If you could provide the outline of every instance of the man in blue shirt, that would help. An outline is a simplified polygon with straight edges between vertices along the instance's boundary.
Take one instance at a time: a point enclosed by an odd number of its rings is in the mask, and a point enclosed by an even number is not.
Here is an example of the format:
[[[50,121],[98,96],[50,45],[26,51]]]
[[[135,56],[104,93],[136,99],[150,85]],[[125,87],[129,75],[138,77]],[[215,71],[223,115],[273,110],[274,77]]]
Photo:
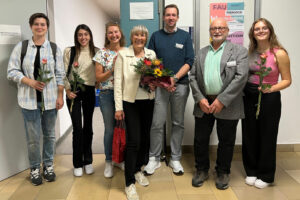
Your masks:
[[[194,60],[194,52],[190,35],[186,32],[176,27],[176,24],[179,18],[179,11],[177,5],[171,4],[164,8],[163,18],[164,22],[164,28],[152,34],[149,43],[149,49],[153,49],[156,53],[158,58],[162,60],[165,67],[173,71],[175,75],[171,79],[171,85],[168,89],[156,88],[155,104],[152,124],[150,136],[150,142],[149,161],[147,165],[144,169],[147,174],[153,174],[155,170],[160,167],[160,156],[162,149],[162,145],[164,126],[167,116],[168,105],[170,104],[171,111],[172,129],[170,145],[171,147],[171,158],[170,165],[173,169],[174,174],[181,175],[184,173],[183,168],[180,163],[181,155],[181,146],[184,133],[184,113],[187,100],[189,93],[189,87],[188,72],[193,64]]]

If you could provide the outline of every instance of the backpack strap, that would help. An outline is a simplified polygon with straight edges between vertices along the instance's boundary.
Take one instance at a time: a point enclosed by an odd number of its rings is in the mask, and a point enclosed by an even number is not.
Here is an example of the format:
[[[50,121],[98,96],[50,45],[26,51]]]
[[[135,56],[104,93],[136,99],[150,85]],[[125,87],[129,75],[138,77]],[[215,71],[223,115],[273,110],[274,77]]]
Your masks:
[[[25,41],[22,41],[21,53],[20,60],[21,63],[20,68],[22,73],[24,74],[23,65],[23,61],[25,56],[27,52],[28,42],[28,40],[23,40]]]
[[[71,49],[70,58],[68,66],[68,68],[67,72],[66,77],[69,77],[71,71],[72,65],[74,61],[76,52],[75,46],[72,46]]]
[[[52,54],[55,62],[56,64],[56,57],[57,45],[55,43],[51,42],[50,41],[51,50],[52,48]]]
[[[21,71],[24,75],[23,65],[23,61],[25,56],[27,52],[28,42],[28,40],[24,40],[23,42],[22,40],[21,54],[20,59],[21,63],[20,67],[21,69]],[[51,42],[50,43],[52,51],[52,53],[55,63],[56,61],[56,57],[57,45],[55,43]]]

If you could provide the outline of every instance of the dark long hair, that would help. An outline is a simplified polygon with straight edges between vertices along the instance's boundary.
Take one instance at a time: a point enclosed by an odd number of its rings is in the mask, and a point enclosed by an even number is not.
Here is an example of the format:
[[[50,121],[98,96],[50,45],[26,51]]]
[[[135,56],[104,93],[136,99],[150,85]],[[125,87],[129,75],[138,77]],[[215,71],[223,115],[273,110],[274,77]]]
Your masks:
[[[125,41],[125,37],[121,28],[119,24],[115,22],[108,22],[107,24],[106,22],[105,29],[106,27],[105,38],[105,42],[104,46],[107,48],[110,43],[110,42],[107,37],[108,28],[112,26],[114,26],[118,27],[119,30],[121,34],[121,38],[119,42],[121,47],[124,47],[126,42]]]
[[[268,28],[270,33],[269,38],[270,46],[270,50],[276,57],[276,54],[274,54],[274,48],[278,48],[283,50],[286,52],[287,52],[284,48],[280,43],[278,40],[273,27],[271,23],[267,19],[263,18],[258,18],[260,19],[255,20],[252,25],[249,31],[249,41],[250,39],[249,48],[249,54],[253,53],[257,48],[258,45],[256,40],[254,36],[254,29],[255,25],[259,22],[263,22]]]
[[[84,24],[81,24],[77,26],[75,30],[74,37],[75,48],[76,50],[75,60],[77,60],[81,50],[80,46],[81,46],[79,42],[78,41],[78,33],[80,29],[82,29],[88,32],[90,36],[89,46],[90,56],[93,58],[96,52],[95,53],[95,48],[93,40],[93,36],[91,31],[89,27],[88,26]]]

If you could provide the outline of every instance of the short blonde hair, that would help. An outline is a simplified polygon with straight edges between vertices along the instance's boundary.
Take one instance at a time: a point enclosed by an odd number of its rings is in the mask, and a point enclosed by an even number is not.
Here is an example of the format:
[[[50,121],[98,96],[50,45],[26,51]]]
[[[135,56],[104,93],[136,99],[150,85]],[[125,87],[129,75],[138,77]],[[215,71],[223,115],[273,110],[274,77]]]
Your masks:
[[[130,37],[131,43],[132,45],[132,36],[137,33],[139,32],[146,35],[146,44],[148,39],[148,34],[149,34],[148,30],[145,26],[141,25],[136,25],[138,26],[134,26],[131,30]]]

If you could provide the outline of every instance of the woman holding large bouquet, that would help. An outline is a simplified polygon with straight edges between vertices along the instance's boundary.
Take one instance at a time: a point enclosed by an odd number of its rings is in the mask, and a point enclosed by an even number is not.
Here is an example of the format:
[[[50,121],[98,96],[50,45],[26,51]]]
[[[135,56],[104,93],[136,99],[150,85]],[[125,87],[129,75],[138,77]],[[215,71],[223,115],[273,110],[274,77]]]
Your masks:
[[[134,27],[131,31],[131,35],[130,37],[132,45],[127,48],[120,50],[115,64],[114,81],[114,90],[115,106],[116,110],[115,115],[116,120],[121,120],[125,119],[126,127],[126,139],[125,162],[125,177],[126,185],[125,190],[127,197],[127,199],[132,200],[138,199],[138,195],[136,191],[135,183],[136,181],[143,186],[147,186],[149,183],[147,179],[141,171],[142,165],[146,164],[149,150],[150,134],[154,103],[154,91],[148,91],[139,87],[141,75],[135,72],[135,66],[139,60],[144,58],[155,59],[156,57],[155,52],[146,48],[145,47],[148,37],[148,31],[146,27],[140,25]]]
[[[120,27],[117,23],[111,22],[106,23],[105,43],[104,48],[101,48],[96,54],[93,59],[96,64],[96,79],[100,84],[100,92],[99,97],[100,107],[102,114],[105,128],[104,133],[105,164],[104,175],[107,178],[111,178],[113,175],[113,164],[124,170],[124,163],[120,163],[120,164],[112,162],[112,148],[115,120],[114,116],[115,112],[114,93],[114,63],[118,53],[125,45],[125,38],[123,33]]]
[[[74,171],[73,169],[74,176],[79,177],[83,175],[83,170],[87,174],[92,174],[94,171],[92,164],[93,160],[92,153],[92,141],[93,137],[92,122],[95,100],[95,65],[92,59],[98,49],[94,45],[92,32],[88,26],[84,24],[81,24],[76,27],[74,35],[74,40],[75,46],[66,48],[64,52],[64,61],[66,74],[65,83],[65,87],[67,98],[66,102],[71,116],[73,128],[73,161]],[[74,76],[78,75],[83,83],[81,83],[82,87],[75,88],[75,85],[69,84],[73,82],[80,84],[79,80]],[[82,114],[83,116],[83,124],[82,121]]]
[[[258,188],[264,188],[270,185],[274,180],[276,165],[276,149],[278,130],[281,113],[281,103],[280,90],[287,88],[291,83],[290,62],[287,52],[278,41],[271,23],[264,18],[260,18],[253,23],[249,33],[250,44],[249,47],[249,79],[244,91],[245,93],[244,100],[245,118],[242,122],[243,142],[243,163],[247,176],[245,180],[246,184],[253,185]],[[258,74],[262,66],[271,68],[263,79],[262,84],[260,84],[260,78]],[[262,91],[259,114],[257,111],[259,91]],[[281,76],[281,80],[278,82],[279,75]]]

